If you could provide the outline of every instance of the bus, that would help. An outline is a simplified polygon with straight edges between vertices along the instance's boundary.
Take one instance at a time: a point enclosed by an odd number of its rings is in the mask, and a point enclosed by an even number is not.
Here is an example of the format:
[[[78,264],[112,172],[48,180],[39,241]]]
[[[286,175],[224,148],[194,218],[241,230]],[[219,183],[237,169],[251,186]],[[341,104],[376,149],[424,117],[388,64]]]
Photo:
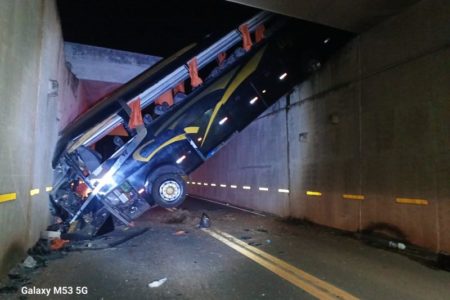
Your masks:
[[[155,206],[170,208],[179,206],[186,198],[186,184],[189,174],[220,150],[233,135],[241,131],[302,80],[316,70],[331,49],[324,49],[324,40],[327,36],[308,37],[308,44],[301,37],[299,26],[289,19],[263,12],[245,23],[229,33],[218,37],[210,36],[200,43],[188,46],[172,56],[159,62],[106,97],[63,130],[58,141],[53,160],[55,183],[50,196],[51,210],[64,225],[65,230],[81,232],[88,236],[96,236],[109,217],[129,226],[146,211]],[[189,63],[194,59],[197,63],[202,84],[188,84],[184,91],[174,95],[174,103],[157,105],[154,99],[181,84],[192,82]],[[144,121],[133,129],[129,120],[137,113],[129,107],[136,100]],[[215,61],[218,56],[223,56],[219,64]],[[240,44],[247,39],[247,45]]]

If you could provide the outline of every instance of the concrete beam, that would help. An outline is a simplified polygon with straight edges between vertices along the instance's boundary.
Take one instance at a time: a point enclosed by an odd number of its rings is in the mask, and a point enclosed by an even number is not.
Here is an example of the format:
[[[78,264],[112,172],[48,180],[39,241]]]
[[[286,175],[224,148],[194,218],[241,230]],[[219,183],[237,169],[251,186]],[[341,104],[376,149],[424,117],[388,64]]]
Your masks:
[[[394,1],[388,0],[341,0],[337,1],[323,0],[226,0],[253,7],[321,24],[357,33],[363,32],[391,16],[396,15],[407,7],[419,1],[417,0],[398,0]]]
[[[118,50],[67,42],[64,43],[65,58],[72,72],[78,79],[85,80],[90,80],[106,82],[123,83],[138,75],[161,59],[161,57],[154,56]]]

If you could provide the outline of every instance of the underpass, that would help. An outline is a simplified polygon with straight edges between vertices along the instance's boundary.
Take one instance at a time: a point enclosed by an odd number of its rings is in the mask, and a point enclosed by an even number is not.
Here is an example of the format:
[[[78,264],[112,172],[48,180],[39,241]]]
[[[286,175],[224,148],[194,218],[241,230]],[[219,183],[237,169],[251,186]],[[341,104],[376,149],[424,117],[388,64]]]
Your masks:
[[[180,12],[171,12],[174,2],[159,6],[137,2],[125,6],[120,1],[91,4],[84,1],[4,1],[0,1],[1,39],[0,95],[3,103],[0,190],[0,268],[2,297],[42,299],[37,293],[49,287],[52,299],[67,296],[90,299],[158,298],[279,299],[379,299],[448,299],[450,238],[449,230],[449,133],[448,46],[450,7],[446,1],[433,0],[388,2],[272,1],[222,1],[179,4]],[[301,42],[297,57],[284,66],[287,56],[266,58],[261,53],[283,27],[273,20],[289,20],[293,44]],[[118,178],[113,173],[127,163],[107,159],[124,150],[142,165],[161,155],[183,169],[160,168]],[[195,103],[202,94],[223,89],[225,93],[201,115],[180,117],[172,124],[171,113],[186,103]],[[75,170],[80,146],[89,153],[78,156],[87,163],[78,172],[56,174],[61,170]],[[44,255],[35,251],[41,236],[48,245],[60,245]],[[162,93],[169,87],[174,97],[169,107],[163,106]],[[211,40],[179,52],[172,61],[171,55],[190,43],[202,41],[205,35]],[[134,132],[129,119],[139,114],[145,122]],[[96,248],[97,244],[109,240],[112,228],[121,241]],[[168,203],[187,194],[187,200],[173,208],[162,208]],[[261,72],[254,57],[262,57],[261,69],[271,64],[270,71]],[[175,98],[179,81],[183,83],[183,98]],[[162,77],[153,76],[152,66],[164,69]],[[38,261],[36,267],[24,267],[29,257]],[[248,26],[251,45],[246,44],[244,24]],[[249,77],[251,89],[237,87]],[[140,140],[140,127],[146,129],[147,140]],[[219,56],[224,52],[227,58],[221,70]],[[184,122],[181,131],[163,137]],[[138,75],[145,79],[130,84],[129,80]],[[109,99],[113,106],[103,105],[101,99]],[[106,133],[120,122],[122,127]],[[101,173],[113,165],[114,172]],[[139,98],[138,110],[131,103]],[[59,238],[50,238],[44,234],[57,234]],[[235,66],[233,75],[224,75]]]

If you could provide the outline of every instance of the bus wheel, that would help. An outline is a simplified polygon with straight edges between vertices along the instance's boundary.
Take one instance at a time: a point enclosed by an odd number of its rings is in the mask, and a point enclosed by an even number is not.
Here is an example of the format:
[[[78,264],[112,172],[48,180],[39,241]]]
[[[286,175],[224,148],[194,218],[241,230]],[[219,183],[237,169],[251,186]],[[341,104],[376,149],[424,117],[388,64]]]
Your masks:
[[[160,206],[166,208],[170,208],[178,206],[183,202],[185,198],[186,184],[182,177],[178,174],[174,173],[167,174],[163,174],[154,180],[152,186],[152,196],[156,203]]]

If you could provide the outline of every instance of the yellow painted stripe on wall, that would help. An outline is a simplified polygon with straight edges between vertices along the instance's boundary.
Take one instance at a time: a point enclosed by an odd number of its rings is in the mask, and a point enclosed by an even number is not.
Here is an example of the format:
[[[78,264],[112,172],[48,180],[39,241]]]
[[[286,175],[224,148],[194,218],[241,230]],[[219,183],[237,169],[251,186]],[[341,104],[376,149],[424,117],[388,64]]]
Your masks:
[[[364,200],[365,198],[365,196],[364,195],[348,194],[344,194],[341,196],[345,199],[358,200]]]
[[[30,196],[34,196],[40,193],[40,190],[38,188],[30,190]]]
[[[396,198],[396,203],[403,204],[423,205],[428,205],[428,200],[423,199],[407,198]]]
[[[317,191],[306,191],[306,195],[311,196],[322,196],[322,193]]]
[[[0,194],[0,203],[9,201],[16,200],[17,195],[15,194],[17,193],[9,193],[5,194]]]
[[[52,187],[46,187],[46,192],[48,192],[52,191]]]

